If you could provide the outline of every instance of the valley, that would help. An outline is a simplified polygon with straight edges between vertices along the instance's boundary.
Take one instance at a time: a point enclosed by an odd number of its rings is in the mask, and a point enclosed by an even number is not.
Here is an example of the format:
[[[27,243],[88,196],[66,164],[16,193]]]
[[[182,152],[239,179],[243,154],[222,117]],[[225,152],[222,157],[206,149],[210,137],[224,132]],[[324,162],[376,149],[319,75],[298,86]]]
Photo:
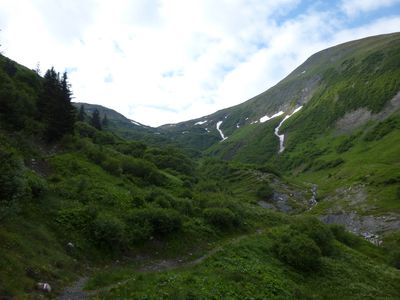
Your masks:
[[[197,119],[155,127],[143,125],[103,106],[71,102],[71,93],[66,72],[62,77],[53,68],[42,76],[2,55],[0,59],[0,244],[0,299],[333,299],[399,299],[400,278],[400,33],[371,37],[339,45],[316,53],[275,86],[246,102]],[[51,290],[43,288],[45,282]]]

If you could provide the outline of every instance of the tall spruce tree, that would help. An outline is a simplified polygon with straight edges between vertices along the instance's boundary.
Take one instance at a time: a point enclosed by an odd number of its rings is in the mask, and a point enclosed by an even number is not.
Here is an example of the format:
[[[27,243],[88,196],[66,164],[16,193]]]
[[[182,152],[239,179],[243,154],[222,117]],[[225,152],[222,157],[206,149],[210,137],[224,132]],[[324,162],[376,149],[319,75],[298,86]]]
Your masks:
[[[102,130],[101,122],[100,118],[100,114],[98,110],[99,109],[95,109],[92,114],[91,121],[91,125],[94,127],[99,130]]]
[[[85,111],[83,103],[81,106],[80,104],[80,107],[79,112],[77,117],[78,121],[79,121],[83,122],[85,119],[86,114]]]
[[[102,127],[107,127],[109,122],[108,119],[107,114],[104,114],[102,121]]]
[[[64,73],[62,79],[60,79],[59,73],[56,72],[53,67],[51,69],[46,71],[41,94],[39,101],[39,117],[45,124],[46,128],[44,134],[46,140],[53,141],[61,138],[64,134],[72,132],[75,119],[75,110],[71,103],[71,92],[66,73]]]
[[[62,126],[61,131],[62,129],[63,134],[70,133],[74,132],[73,131],[74,124],[76,115],[76,111],[74,107],[71,103],[72,95],[72,93],[70,89],[70,85],[68,81],[68,77],[66,72],[64,72],[61,81],[61,92],[62,98],[60,98],[60,104],[64,111],[63,115]]]

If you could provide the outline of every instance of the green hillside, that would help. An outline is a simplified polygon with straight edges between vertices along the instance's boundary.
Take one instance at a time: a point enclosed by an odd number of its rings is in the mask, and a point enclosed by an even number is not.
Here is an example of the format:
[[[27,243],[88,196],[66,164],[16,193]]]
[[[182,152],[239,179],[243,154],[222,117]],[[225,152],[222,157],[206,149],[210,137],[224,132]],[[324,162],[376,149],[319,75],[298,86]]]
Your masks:
[[[67,74],[61,75],[51,68],[43,77],[5,57],[0,58],[0,299],[86,298],[103,299],[203,299],[213,298],[250,299],[278,298],[305,299],[353,298],[396,299],[400,298],[399,283],[400,236],[396,231],[399,189],[398,163],[399,121],[396,109],[387,108],[396,91],[399,68],[389,68],[396,60],[399,34],[352,43],[344,53],[335,65],[342,66],[342,61],[358,50],[351,77],[360,77],[366,58],[378,50],[383,53],[369,73],[371,100],[351,102],[348,110],[340,110],[343,105],[331,106],[339,121],[349,111],[362,107],[375,114],[353,128],[337,123],[337,127],[321,126],[309,132],[307,114],[322,113],[319,107],[329,102],[328,93],[339,92],[349,81],[345,74],[329,71],[332,76],[324,77],[317,65],[325,66],[322,53],[311,59],[314,70],[301,82],[315,82],[312,96],[300,96],[300,100],[286,99],[265,104],[265,111],[252,107],[277,92],[271,91],[240,106],[218,112],[201,124],[204,118],[184,123],[153,128],[135,124],[115,111],[96,105],[85,104],[81,115],[80,104],[72,104]],[[318,218],[328,223],[336,222],[344,211],[348,218],[381,217],[380,222],[364,219],[376,227],[373,243],[348,232],[342,226],[324,224]],[[305,106],[284,124],[286,150],[278,156],[279,142],[273,131],[284,115],[260,124],[248,124],[256,118],[282,110],[288,113],[301,104]],[[303,87],[292,74],[282,82],[288,97]],[[388,100],[376,102],[383,94],[373,89],[387,82],[395,85],[387,94]],[[95,129],[94,113],[97,109],[102,120],[107,115],[107,121]],[[220,143],[216,125],[219,121],[228,139]],[[40,289],[40,283],[50,284],[51,292]],[[362,223],[357,233],[366,233]],[[397,97],[390,105],[396,106]]]
[[[361,234],[368,232],[379,234],[399,228],[400,224],[400,126],[400,33],[367,38],[343,44],[316,53],[275,86],[250,100],[234,107],[228,108],[201,119],[209,122],[194,126],[195,120],[177,124],[176,128],[185,128],[188,144],[197,135],[191,131],[199,131],[204,125],[213,130],[208,134],[209,141],[217,134],[216,123],[222,121],[220,128],[228,138],[221,143],[221,139],[205,149],[205,153],[225,160],[272,166],[294,181],[300,183],[308,182],[318,185],[318,205],[311,211],[324,219],[341,223],[351,230]],[[280,153],[279,139],[274,132],[283,119],[301,105],[302,109],[283,122],[278,131],[280,135],[284,134],[284,151]],[[259,120],[266,115],[270,117],[281,111],[281,115],[264,122]],[[378,220],[385,217],[386,221]]]

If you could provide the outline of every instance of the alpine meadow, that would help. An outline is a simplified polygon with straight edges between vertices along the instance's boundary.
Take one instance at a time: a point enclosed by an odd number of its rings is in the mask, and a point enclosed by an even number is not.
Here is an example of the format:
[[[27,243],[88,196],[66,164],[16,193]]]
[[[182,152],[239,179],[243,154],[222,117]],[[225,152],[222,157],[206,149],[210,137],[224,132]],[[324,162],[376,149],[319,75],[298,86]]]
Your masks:
[[[0,299],[400,299],[400,32],[374,36],[341,44],[314,54],[276,85],[250,100],[197,119],[154,127],[144,125],[104,106],[72,101],[74,87],[70,85],[68,74],[51,68],[42,75],[0,54]]]

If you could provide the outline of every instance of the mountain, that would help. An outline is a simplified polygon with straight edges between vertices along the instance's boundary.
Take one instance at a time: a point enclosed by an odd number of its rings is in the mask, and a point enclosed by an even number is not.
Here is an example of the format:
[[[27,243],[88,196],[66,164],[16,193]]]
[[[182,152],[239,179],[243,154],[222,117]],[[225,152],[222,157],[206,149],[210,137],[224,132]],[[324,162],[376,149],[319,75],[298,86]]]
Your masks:
[[[311,211],[326,221],[341,223],[350,230],[366,235],[383,233],[400,227],[400,34],[396,33],[371,37],[339,45],[316,53],[275,86],[263,93],[241,104],[198,119],[162,127],[174,138],[203,149],[204,153],[227,160],[262,165],[271,165],[296,182],[309,182],[318,185],[318,205]]]
[[[295,109],[304,105],[303,116],[314,115],[305,125],[312,129],[307,135],[320,133],[328,128],[348,111],[353,111],[363,107],[374,113],[381,111],[384,105],[394,97],[399,90],[398,70],[400,33],[372,37],[339,45],[316,53],[275,86],[261,94],[241,104],[225,109],[204,117],[176,124],[165,125],[160,128],[169,132],[171,137],[180,140],[184,140],[194,146],[206,149],[211,145],[219,145],[224,149],[226,158],[230,159],[237,156],[242,152],[248,152],[245,146],[251,147],[261,143],[258,132],[260,128],[268,126],[270,122],[265,123],[266,116],[270,117],[282,111],[281,118],[289,114]],[[277,152],[278,146],[277,139],[274,139],[275,143],[273,150],[257,155],[259,160],[265,160],[268,156]],[[228,139],[223,143],[217,143],[222,139],[217,129],[217,122],[221,122],[219,127]],[[254,135],[254,139],[247,141],[239,136],[248,137]],[[321,116],[322,122],[316,116]]]
[[[206,118],[155,128],[137,124],[114,111],[97,105],[84,104],[86,116],[78,121],[78,110],[71,105],[67,76],[60,77],[53,68],[43,77],[0,54],[0,299],[84,298],[129,299],[287,298],[305,299],[354,298],[399,299],[400,236],[398,232],[399,188],[399,124],[396,93],[398,89],[398,34],[359,41],[323,52],[312,59],[305,73],[300,68],[279,84],[283,90],[273,89],[241,105],[218,112]],[[102,117],[107,114],[108,124],[101,130],[91,126],[90,116],[96,108]],[[333,69],[327,68],[326,53],[342,53],[330,63]],[[358,95],[360,83],[367,93]],[[284,134],[283,144],[279,146],[278,137]],[[325,223],[344,223],[345,227]],[[73,121],[65,126],[63,120]]]
[[[100,114],[100,118],[103,119],[105,114],[107,116],[108,122],[104,129],[113,132],[118,135],[126,139],[143,141],[152,145],[162,145],[164,146],[169,145],[172,143],[170,138],[165,136],[163,131],[153,127],[147,126],[136,121],[127,118],[123,115],[113,110],[100,105],[76,102],[72,104],[79,110],[82,105],[86,114],[86,120],[89,120],[93,113],[97,109]]]

